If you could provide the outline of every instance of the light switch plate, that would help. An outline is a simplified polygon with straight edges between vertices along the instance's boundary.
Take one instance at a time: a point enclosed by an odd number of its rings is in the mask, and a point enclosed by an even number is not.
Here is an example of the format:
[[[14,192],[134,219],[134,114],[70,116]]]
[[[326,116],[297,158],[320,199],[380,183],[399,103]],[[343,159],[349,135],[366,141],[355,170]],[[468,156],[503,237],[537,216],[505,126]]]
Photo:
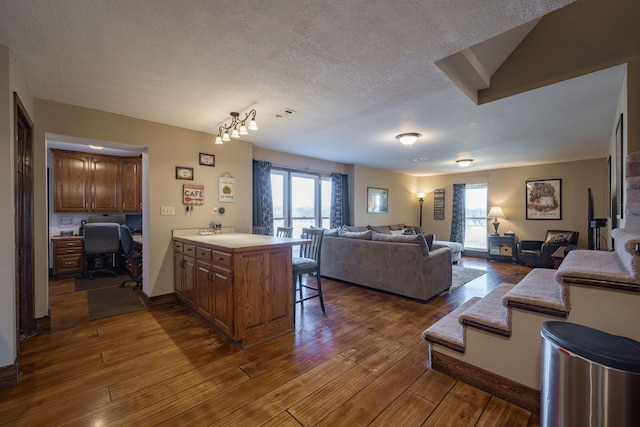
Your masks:
[[[161,213],[159,214],[166,216],[175,215],[175,210],[174,206],[161,206]]]

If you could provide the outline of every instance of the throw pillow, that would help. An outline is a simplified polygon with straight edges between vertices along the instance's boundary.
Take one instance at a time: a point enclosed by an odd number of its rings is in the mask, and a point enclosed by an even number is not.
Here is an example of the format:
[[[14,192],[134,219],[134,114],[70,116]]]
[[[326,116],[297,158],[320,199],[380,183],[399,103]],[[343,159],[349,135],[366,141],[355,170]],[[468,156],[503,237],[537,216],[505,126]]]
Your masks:
[[[423,255],[429,255],[429,249],[426,241],[423,235],[418,235],[414,234],[410,235],[390,235],[378,233],[374,232],[371,239],[377,241],[389,242],[398,243],[404,243],[417,244],[420,248]]]
[[[337,237],[339,229],[325,229],[324,233],[324,237],[325,236]]]
[[[406,227],[405,226],[404,224],[393,224],[395,225],[390,225],[387,227],[391,230],[402,230]]]
[[[406,226],[406,228],[408,228],[412,229],[415,234],[423,234],[423,231],[421,227],[419,226]]]
[[[402,229],[398,229],[400,230],[390,230],[390,234],[393,235],[402,235],[404,234],[404,230]]]
[[[404,235],[411,235],[418,234],[410,227],[408,227],[404,229],[403,232]]]
[[[546,243],[551,244],[568,244],[568,242],[569,236],[562,233],[559,233],[549,238]]]
[[[432,249],[433,242],[435,237],[434,234],[423,234],[423,236],[425,239],[427,243],[429,250],[433,250]]]
[[[342,228],[343,231],[352,232],[363,232],[368,231],[368,228],[367,227],[363,227],[353,226],[343,225]]]
[[[375,232],[383,234],[391,234],[391,231],[388,226],[375,226],[369,225],[368,228],[369,229]]]
[[[338,232],[339,237],[366,240],[371,240],[372,238],[372,231],[370,230],[358,232],[354,232],[346,231],[339,229]]]

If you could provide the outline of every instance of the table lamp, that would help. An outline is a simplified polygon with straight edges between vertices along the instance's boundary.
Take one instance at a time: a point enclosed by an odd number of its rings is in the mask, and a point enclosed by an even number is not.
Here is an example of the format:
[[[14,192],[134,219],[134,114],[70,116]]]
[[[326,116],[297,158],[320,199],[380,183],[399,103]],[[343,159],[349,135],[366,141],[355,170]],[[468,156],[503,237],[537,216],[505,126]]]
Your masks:
[[[493,226],[494,226],[495,231],[494,236],[499,236],[498,229],[500,223],[498,222],[498,218],[505,218],[505,216],[503,212],[501,207],[498,207],[492,206],[488,214],[488,218],[494,218]]]

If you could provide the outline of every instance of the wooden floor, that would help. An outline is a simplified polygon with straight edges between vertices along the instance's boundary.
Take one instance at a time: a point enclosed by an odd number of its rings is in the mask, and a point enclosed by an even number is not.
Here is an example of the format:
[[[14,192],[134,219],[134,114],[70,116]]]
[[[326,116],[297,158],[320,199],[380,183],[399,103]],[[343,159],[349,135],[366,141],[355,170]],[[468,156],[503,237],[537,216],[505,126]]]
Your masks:
[[[327,279],[323,283],[327,313],[322,316],[317,299],[306,301],[302,311],[298,305],[296,331],[242,352],[228,344],[222,336],[207,327],[181,305],[139,312],[93,321],[88,320],[86,291],[74,291],[74,279],[50,281],[51,331],[21,342],[19,385],[0,391],[0,425],[52,426],[57,425],[130,425],[310,426],[314,425],[331,426],[537,426],[540,417],[428,368],[427,345],[420,337],[424,329],[472,296],[482,296],[502,282],[517,283],[530,269],[521,266],[467,258],[459,262],[462,266],[487,270],[488,274],[426,304]]]

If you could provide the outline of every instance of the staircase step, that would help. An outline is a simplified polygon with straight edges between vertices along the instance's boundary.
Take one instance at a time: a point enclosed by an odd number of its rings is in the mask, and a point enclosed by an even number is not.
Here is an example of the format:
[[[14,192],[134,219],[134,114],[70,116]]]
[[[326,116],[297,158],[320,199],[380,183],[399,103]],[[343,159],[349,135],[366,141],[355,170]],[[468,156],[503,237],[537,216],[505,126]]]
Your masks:
[[[568,293],[568,289],[563,288],[556,280],[555,277],[557,270],[537,268],[532,270],[512,289],[503,296],[503,303],[510,308],[518,308],[550,315],[560,317],[566,318],[570,310]],[[563,292],[567,292],[566,296]]]
[[[478,302],[459,315],[462,325],[472,327],[492,333],[507,337],[511,337],[511,310],[503,305],[503,296],[517,285],[504,283],[496,287],[496,288]]]
[[[482,299],[479,297],[473,297],[452,311],[441,319],[425,330],[422,334],[423,339],[429,342],[439,344],[464,354],[466,346],[465,341],[465,333],[463,325],[459,322],[459,317],[462,313]]]

